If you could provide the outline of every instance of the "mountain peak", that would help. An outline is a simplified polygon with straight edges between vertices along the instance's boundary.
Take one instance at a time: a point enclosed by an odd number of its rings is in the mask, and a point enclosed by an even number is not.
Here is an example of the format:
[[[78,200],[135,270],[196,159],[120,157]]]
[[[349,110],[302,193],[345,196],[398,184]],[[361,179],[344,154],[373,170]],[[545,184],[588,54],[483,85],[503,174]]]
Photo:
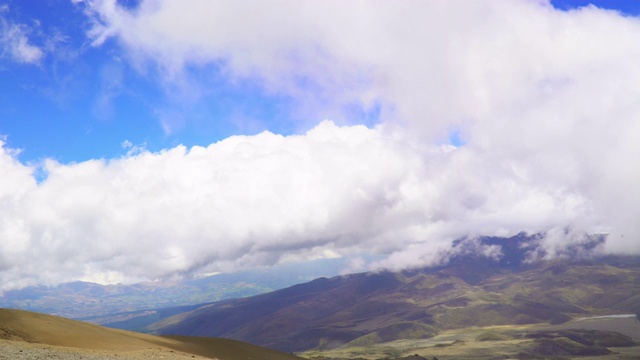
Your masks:
[[[546,234],[539,233],[531,235],[523,232],[509,238],[485,236],[473,238],[465,238],[454,241],[448,263],[445,267],[456,266],[462,262],[484,259],[490,262],[493,267],[515,269],[542,261],[560,258],[570,261],[579,261],[596,257],[600,255],[600,247],[606,242],[606,235],[598,234],[593,235],[585,234],[575,241],[566,246],[559,248],[549,241]]]

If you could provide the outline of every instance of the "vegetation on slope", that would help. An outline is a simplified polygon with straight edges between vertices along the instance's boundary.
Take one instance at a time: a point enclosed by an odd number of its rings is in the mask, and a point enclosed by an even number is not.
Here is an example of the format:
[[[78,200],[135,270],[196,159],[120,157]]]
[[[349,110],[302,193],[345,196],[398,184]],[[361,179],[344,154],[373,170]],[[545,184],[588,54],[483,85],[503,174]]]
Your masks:
[[[210,305],[181,315],[150,329],[159,333],[227,337],[288,351],[302,351],[321,346],[325,348],[338,347],[360,338],[365,342],[382,341],[378,332],[395,324],[409,322],[430,327],[438,331],[476,326],[531,324],[539,323],[560,324],[574,318],[615,313],[634,313],[640,306],[640,260],[636,259],[635,266],[617,267],[606,260],[574,262],[569,265],[558,261],[510,268],[491,267],[488,259],[470,258],[463,267],[458,266],[393,273],[361,274],[318,280],[279,291],[254,297]],[[466,276],[475,270],[474,277]]]

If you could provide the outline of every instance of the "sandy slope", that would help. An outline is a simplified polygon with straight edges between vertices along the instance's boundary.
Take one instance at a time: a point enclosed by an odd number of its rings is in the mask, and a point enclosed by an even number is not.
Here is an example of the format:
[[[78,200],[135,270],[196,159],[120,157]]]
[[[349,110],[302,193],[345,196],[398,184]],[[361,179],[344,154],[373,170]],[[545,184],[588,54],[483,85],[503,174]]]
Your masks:
[[[95,325],[48,315],[18,310],[0,309],[0,359],[159,359],[191,359],[216,358],[222,360],[250,359],[275,360],[288,360],[301,359],[295,356],[231,340],[206,338],[174,337],[160,337],[106,328]]]
[[[0,360],[26,359],[38,359],[81,360],[116,359],[130,360],[147,359],[212,359],[209,357],[204,357],[186,353],[178,352],[159,347],[142,350],[117,351],[99,350],[53,346],[41,344],[29,343],[21,341],[12,341],[0,340]]]

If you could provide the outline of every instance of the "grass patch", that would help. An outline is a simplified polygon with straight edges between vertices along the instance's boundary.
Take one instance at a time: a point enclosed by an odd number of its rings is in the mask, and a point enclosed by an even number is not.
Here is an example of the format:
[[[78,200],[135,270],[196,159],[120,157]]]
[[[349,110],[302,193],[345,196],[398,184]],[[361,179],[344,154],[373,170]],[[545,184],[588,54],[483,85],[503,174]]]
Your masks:
[[[371,346],[377,344],[389,342],[404,339],[412,340],[427,339],[436,335],[437,331],[432,326],[423,324],[418,322],[401,322],[386,326],[381,329],[358,338],[345,345],[345,347]]]
[[[535,340],[535,344],[531,352],[536,355],[551,356],[575,356],[573,355],[583,356],[606,355],[611,353],[607,348],[599,346],[592,346],[584,345],[565,337],[560,337],[556,338],[543,338]]]
[[[493,332],[486,332],[476,337],[476,340],[481,342],[488,341],[503,341],[510,340],[511,338],[505,334],[501,334]]]

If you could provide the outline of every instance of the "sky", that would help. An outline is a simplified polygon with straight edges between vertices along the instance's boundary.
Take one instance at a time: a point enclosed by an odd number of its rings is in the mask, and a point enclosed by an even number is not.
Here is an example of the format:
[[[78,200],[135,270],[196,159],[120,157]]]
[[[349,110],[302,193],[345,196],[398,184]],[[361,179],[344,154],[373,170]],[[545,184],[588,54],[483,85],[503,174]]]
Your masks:
[[[586,234],[607,234],[605,253],[640,254],[640,18],[640,1],[498,0],[462,1],[345,1],[74,0],[0,0],[0,282],[2,290],[80,280],[108,283],[143,281],[338,257],[348,259],[346,271],[407,268],[440,264],[452,255],[452,241],[465,237],[545,233],[541,243],[550,259],[587,240]]]

